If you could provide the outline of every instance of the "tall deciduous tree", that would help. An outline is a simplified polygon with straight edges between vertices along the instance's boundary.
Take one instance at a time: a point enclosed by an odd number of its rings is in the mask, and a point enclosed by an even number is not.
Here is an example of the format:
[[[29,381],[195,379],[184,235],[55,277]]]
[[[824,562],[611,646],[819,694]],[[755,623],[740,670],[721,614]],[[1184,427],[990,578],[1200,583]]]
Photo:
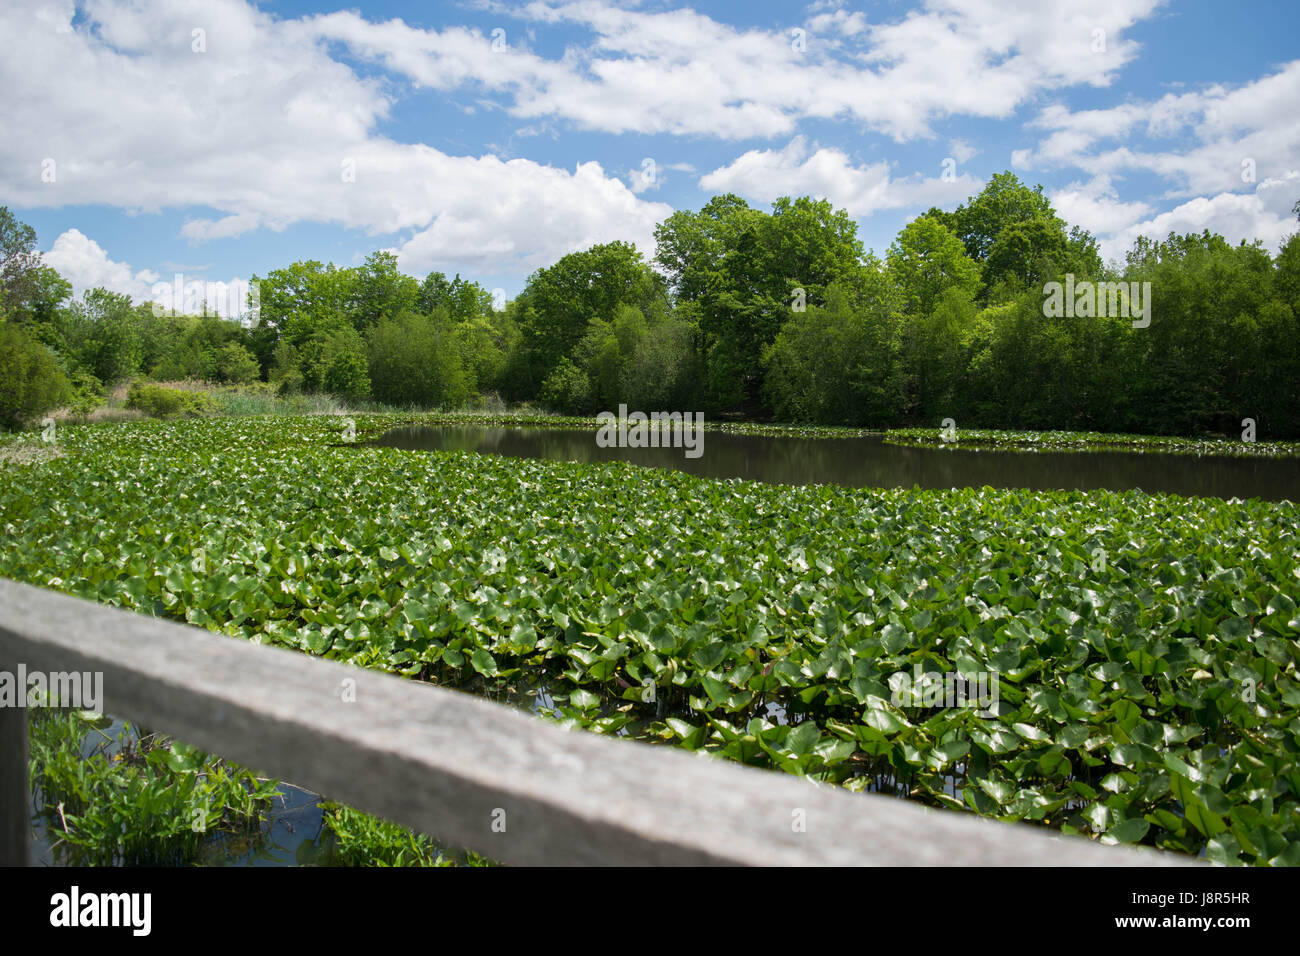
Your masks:
[[[793,314],[824,302],[827,288],[834,282],[852,286],[861,280],[863,250],[852,218],[823,200],[782,197],[773,203],[771,214],[753,209],[733,194],[713,198],[699,213],[677,212],[656,228],[657,260],[666,273],[680,303],[691,303],[697,310],[712,405],[731,406],[758,399],[762,392],[762,354]]]
[[[40,265],[40,255],[36,248],[36,233],[30,226],[17,220],[6,207],[0,205],[0,318],[13,311],[30,297],[36,271]]]
[[[574,349],[586,334],[591,320],[612,321],[621,305],[633,305],[649,310],[666,295],[663,279],[650,268],[633,245],[623,242],[613,242],[566,255],[551,266],[533,274],[518,298],[518,318],[527,374],[534,389],[559,365],[561,359],[571,357]]]
[[[942,295],[949,290],[958,290],[973,296],[980,287],[980,267],[968,256],[962,242],[937,218],[927,214],[919,217],[904,227],[890,248],[887,257],[888,267],[900,289],[903,310],[914,317],[926,316],[933,311]]]
[[[351,299],[345,311],[356,330],[363,332],[373,327],[380,321],[414,309],[420,294],[420,284],[416,279],[400,272],[395,254],[380,251],[370,255],[362,266],[355,270]]]

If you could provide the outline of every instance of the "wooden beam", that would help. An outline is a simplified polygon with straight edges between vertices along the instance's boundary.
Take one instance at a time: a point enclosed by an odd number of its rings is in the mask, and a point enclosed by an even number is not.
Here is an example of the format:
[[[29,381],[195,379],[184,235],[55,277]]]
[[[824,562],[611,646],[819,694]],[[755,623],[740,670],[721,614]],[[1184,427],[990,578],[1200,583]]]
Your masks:
[[[29,863],[30,805],[30,791],[28,779],[27,717],[25,708],[0,706],[0,866],[25,866]],[[9,665],[4,657],[0,655],[0,672],[15,673],[16,668]]]
[[[566,730],[535,716],[476,697],[173,623],[0,579],[0,659],[25,662],[29,670],[102,672],[105,712],[142,723],[266,774],[504,862],[523,864],[1020,865],[1177,865],[1194,862],[1185,856],[1099,844],[1027,824],[1005,824],[879,795],[861,794],[678,749]]]

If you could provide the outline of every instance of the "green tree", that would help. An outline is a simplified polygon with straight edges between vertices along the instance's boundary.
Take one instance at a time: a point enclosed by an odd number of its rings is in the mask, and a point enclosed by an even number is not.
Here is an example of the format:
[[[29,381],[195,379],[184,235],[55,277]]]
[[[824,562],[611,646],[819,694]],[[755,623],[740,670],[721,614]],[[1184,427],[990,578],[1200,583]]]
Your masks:
[[[58,311],[72,297],[72,286],[52,268],[45,266],[36,266],[21,282],[22,292],[13,297],[9,314],[10,320],[22,325],[46,345],[53,347],[57,346],[57,331]],[[4,314],[0,308],[0,317]]]
[[[450,282],[442,272],[431,272],[421,283],[414,310],[430,315],[439,308],[444,308],[451,319],[458,324],[487,317],[493,310],[493,294],[476,282],[462,279],[458,273]]]
[[[260,367],[255,357],[246,347],[236,342],[228,342],[217,351],[216,364],[217,377],[221,381],[234,384],[245,384],[256,380],[260,374]]]
[[[0,206],[0,319],[16,309],[32,297],[40,263],[40,255],[36,248],[36,233],[30,226],[17,220],[7,207]]]
[[[367,347],[372,393],[376,399],[392,404],[452,408],[462,405],[469,396],[470,388],[453,328],[447,320],[407,311],[395,317],[381,320],[368,337]]]
[[[355,292],[356,277],[354,270],[337,268],[332,264],[326,266],[316,260],[306,260],[269,272],[265,278],[253,277],[259,288],[259,322],[270,328],[284,331],[296,317],[304,339],[319,325],[336,317],[348,315],[352,309]]]
[[[360,348],[347,347],[336,349],[328,361],[322,379],[324,389],[332,395],[354,401],[365,399],[370,395],[371,385],[366,357]]]
[[[518,346],[520,334],[511,314],[504,310],[465,319],[454,326],[455,337],[461,352],[462,365],[466,373],[468,387],[472,391],[499,390],[504,386],[511,354]]]
[[[336,325],[340,320],[349,322],[356,311],[357,269],[342,269],[313,260],[294,262],[288,267],[270,271],[265,278],[252,277],[258,285],[259,297],[258,323],[249,336],[248,343],[263,369],[269,369],[274,363],[275,350],[283,337],[296,349],[322,330]]]
[[[351,298],[345,309],[355,328],[363,332],[383,320],[414,309],[421,292],[418,280],[400,273],[395,255],[388,252],[376,252],[367,258],[364,264],[355,271],[351,289]]]
[[[965,285],[947,288],[940,293],[931,311],[916,316],[905,329],[904,349],[907,363],[909,391],[903,414],[916,423],[936,424],[945,418],[961,412],[959,397],[967,373],[969,345],[975,329],[977,312],[971,286]]]
[[[854,302],[845,288],[835,284],[827,289],[825,304],[812,306],[804,312],[793,314],[764,354],[766,397],[780,420],[818,424],[883,426],[897,424],[902,401],[896,326],[889,296],[881,293]]]
[[[144,353],[144,347],[139,333],[137,317],[129,296],[98,288],[85,291],[81,301],[70,305],[63,327],[65,347],[97,378],[108,386],[120,382],[139,372]]]
[[[1275,288],[1278,296],[1285,304],[1289,305],[1296,314],[1300,314],[1300,231],[1291,235],[1283,244],[1275,260],[1276,278]]]
[[[922,215],[905,226],[889,250],[887,260],[889,269],[900,289],[903,311],[914,316],[925,316],[932,312],[945,292],[953,288],[974,297],[980,286],[979,266],[968,256],[962,243],[941,221],[931,215]]]
[[[560,358],[569,357],[586,334],[591,319],[612,320],[621,304],[631,304],[647,309],[666,295],[663,280],[644,261],[634,246],[624,242],[613,242],[564,256],[556,264],[533,273],[519,297],[518,319],[522,348],[525,354],[524,371],[534,389],[558,365]]]
[[[283,387],[286,381],[309,393],[327,392],[351,399],[364,397],[370,386],[355,371],[368,366],[366,359],[366,345],[361,335],[344,319],[337,317],[314,331],[307,337],[279,354],[279,358],[292,360],[293,368],[282,370],[280,376]]]
[[[783,197],[773,202],[771,214],[752,209],[736,195],[717,196],[697,213],[677,212],[656,228],[657,260],[666,273],[679,302],[691,303],[696,308],[711,405],[721,407],[757,402],[762,394],[763,352],[794,312],[824,302],[827,287],[833,283],[855,284],[861,279],[863,251],[852,218],[823,200]]]
[[[595,410],[591,390],[591,380],[588,372],[580,368],[567,357],[563,357],[547,377],[542,387],[538,398],[546,408],[560,413],[573,415],[588,413]]]
[[[72,391],[68,381],[58,368],[55,357],[47,348],[16,325],[0,323],[0,427],[17,428],[26,420],[57,407],[72,398]]]
[[[625,307],[616,318],[613,327],[614,337],[619,342],[620,358],[618,385],[619,400],[628,403],[630,407],[645,410],[696,411],[701,409],[704,397],[702,388],[703,368],[701,357],[696,347],[697,329],[682,310],[675,314],[660,310],[647,317],[634,307]]]
[[[991,289],[1000,283],[1007,284],[1015,291],[1042,287],[1044,283],[1065,269],[1069,255],[1068,240],[1060,222],[1042,215],[1030,219],[1014,221],[1004,226],[989,249],[987,258],[983,264],[982,277],[984,285]]]
[[[1038,219],[1061,223],[1040,185],[1033,188],[1026,187],[1010,170],[993,176],[981,192],[949,214],[933,210],[926,214],[943,223],[961,240],[969,257],[979,263],[987,259],[997,238],[1008,225]]]
[[[1206,231],[1201,234],[1169,235],[1163,242],[1141,238],[1126,256],[1125,280],[1151,284],[1150,326],[1133,332],[1132,344],[1140,351],[1131,364],[1138,373],[1129,390],[1134,403],[1145,410],[1146,427],[1172,434],[1202,434],[1208,432],[1239,434],[1242,417],[1254,417],[1243,405],[1261,364],[1271,364],[1271,351],[1285,345],[1266,341],[1260,332],[1260,318],[1269,301],[1276,297],[1274,260],[1257,244],[1229,245],[1223,237]]]

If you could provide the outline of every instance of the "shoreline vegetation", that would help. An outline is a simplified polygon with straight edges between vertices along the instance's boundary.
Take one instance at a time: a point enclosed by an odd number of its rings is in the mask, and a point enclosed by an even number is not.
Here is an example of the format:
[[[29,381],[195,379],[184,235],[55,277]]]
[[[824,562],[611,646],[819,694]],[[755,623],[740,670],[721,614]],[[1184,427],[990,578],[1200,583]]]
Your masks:
[[[419,426],[488,426],[596,431],[607,423],[599,415],[563,415],[525,405],[513,409],[490,399],[483,407],[452,410],[406,410],[374,403],[346,403],[326,394],[277,395],[267,384],[227,385],[192,380],[166,383],[135,382],[116,389],[103,404],[89,410],[58,409],[48,416],[58,426],[134,421],[155,418],[325,415],[354,418],[357,441],[370,441],[392,428]],[[759,436],[838,439],[877,437],[886,443],[906,446],[1034,452],[1128,451],[1205,456],[1254,457],[1300,457],[1300,441],[1249,441],[1218,436],[1183,436],[1124,434],[1054,430],[953,429],[950,434],[940,427],[876,429],[752,421],[704,416],[704,431]],[[29,437],[41,427],[34,425],[16,432],[0,432],[0,448],[16,444],[31,448],[37,461],[44,458]],[[157,395],[148,408],[132,402],[133,394]],[[0,450],[0,462],[17,457]],[[659,425],[651,419],[644,426],[653,430]],[[175,393],[181,397],[169,399],[160,393]]]
[[[676,210],[655,227],[652,259],[628,241],[611,241],[569,253],[530,274],[513,297],[462,276],[404,274],[393,252],[377,251],[355,266],[299,260],[250,278],[245,301],[196,299],[138,302],[99,287],[74,298],[70,282],[40,261],[34,231],[0,206],[0,228],[14,252],[13,276],[0,291],[0,428],[66,405],[88,416],[108,391],[144,377],[136,410],[165,407],[170,398],[152,385],[194,379],[255,388],[216,396],[249,410],[279,397],[294,414],[342,407],[375,410],[527,405],[581,417],[623,406],[827,427],[913,428],[955,417],[960,427],[1199,437],[1246,435],[1268,441],[1300,439],[1300,232],[1283,238],[1276,249],[1211,233],[1137,237],[1119,261],[1103,262],[1095,236],[1061,218],[1044,191],[1007,172],[997,174],[953,210],[930,208],[904,225],[882,256],[865,248],[852,217],[823,198],[780,196],[764,211],[731,194],[714,196],[698,210]]]

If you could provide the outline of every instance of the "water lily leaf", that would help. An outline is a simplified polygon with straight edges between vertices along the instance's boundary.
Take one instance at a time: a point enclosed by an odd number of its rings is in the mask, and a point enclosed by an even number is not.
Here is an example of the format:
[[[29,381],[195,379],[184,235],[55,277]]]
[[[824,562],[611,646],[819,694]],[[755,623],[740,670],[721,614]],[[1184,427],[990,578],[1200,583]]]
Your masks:
[[[498,671],[497,662],[490,652],[483,648],[478,648],[471,654],[471,666],[480,674],[487,677],[495,676]]]
[[[816,724],[811,721],[806,720],[792,729],[786,739],[785,744],[787,749],[796,756],[801,757],[811,752],[820,737],[820,732]]]
[[[1106,830],[1101,841],[1126,844],[1139,843],[1150,830],[1150,823],[1144,819],[1139,817],[1129,819],[1115,825]]]

